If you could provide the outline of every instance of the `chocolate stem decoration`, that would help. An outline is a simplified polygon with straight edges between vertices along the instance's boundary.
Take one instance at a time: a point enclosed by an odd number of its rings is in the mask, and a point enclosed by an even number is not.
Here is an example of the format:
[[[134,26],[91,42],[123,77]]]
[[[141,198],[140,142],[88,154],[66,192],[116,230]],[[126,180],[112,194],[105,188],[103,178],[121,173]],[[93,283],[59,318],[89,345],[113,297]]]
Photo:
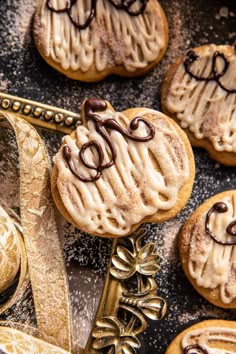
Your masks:
[[[109,118],[103,119],[97,112],[104,112],[107,108],[107,102],[101,99],[92,98],[85,101],[84,106],[85,115],[87,120],[91,119],[95,126],[97,133],[101,135],[107,144],[111,152],[111,157],[109,162],[103,164],[104,158],[102,147],[98,141],[93,140],[83,144],[79,152],[79,157],[84,166],[88,168],[96,171],[96,175],[89,177],[82,177],[76,170],[75,165],[71,155],[71,151],[68,145],[63,146],[63,155],[72,173],[82,181],[85,182],[94,182],[100,178],[103,170],[108,168],[115,164],[116,155],[116,150],[107,129],[109,129],[117,131],[128,139],[140,142],[146,142],[153,139],[155,134],[155,129],[153,125],[141,117],[135,117],[130,123],[127,131],[113,118]],[[97,165],[87,162],[85,155],[86,149],[95,148],[98,156],[98,163]],[[141,137],[132,134],[132,131],[137,129],[140,122],[143,122],[148,128],[150,132],[147,136]]]
[[[216,238],[210,230],[209,227],[210,217],[213,212],[224,213],[228,211],[228,209],[227,205],[223,202],[216,202],[208,212],[206,217],[205,226],[206,233],[216,242],[219,244],[224,245],[236,245],[236,240],[234,241],[228,242],[224,242],[217,239]],[[226,232],[231,236],[236,236],[236,220],[230,223],[226,229]]]
[[[72,10],[73,6],[77,3],[77,0],[67,0],[65,7],[57,9],[52,5],[52,0],[47,0],[46,4],[49,10],[56,13],[67,13],[71,21],[76,28],[80,30],[86,29],[90,25],[92,21],[96,16],[96,10],[97,0],[91,0],[91,6],[90,10],[89,15],[86,21],[82,24],[76,21],[74,17],[72,15]],[[131,10],[132,6],[136,1],[137,0],[122,0],[119,2],[117,2],[113,0],[108,0],[116,9],[125,11],[131,16],[137,16],[143,13],[149,0],[140,0],[140,8],[135,11]]]
[[[183,354],[208,354],[210,353],[206,349],[201,346],[197,344],[192,344],[194,345],[190,345],[184,348]],[[191,351],[195,349],[198,351]]]
[[[199,60],[200,58],[196,53],[195,51],[191,50],[187,52],[186,57],[183,64],[184,64],[185,71],[193,78],[199,81],[204,81],[208,82],[210,81],[214,81],[225,91],[230,94],[235,93],[236,93],[236,89],[230,89],[226,88],[220,80],[226,73],[228,69],[230,64],[228,60],[226,58],[224,54],[217,51],[213,54],[211,69],[210,75],[208,77],[204,77],[199,75],[196,75],[191,72],[191,67],[194,62]],[[221,58],[223,61],[223,67],[221,71],[217,73],[217,68],[216,66],[218,58]]]

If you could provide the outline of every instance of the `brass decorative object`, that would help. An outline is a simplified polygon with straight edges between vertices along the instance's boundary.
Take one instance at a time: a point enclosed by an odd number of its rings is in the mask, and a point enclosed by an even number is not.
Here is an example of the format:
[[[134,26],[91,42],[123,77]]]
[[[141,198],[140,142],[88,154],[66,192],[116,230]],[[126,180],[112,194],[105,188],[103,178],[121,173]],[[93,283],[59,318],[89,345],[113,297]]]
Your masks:
[[[30,123],[36,126],[68,134],[73,130],[79,125],[81,124],[81,119],[80,114],[73,113],[69,111],[58,108],[48,105],[43,104],[33,101],[25,99],[2,93],[0,93],[0,110],[7,112],[14,113],[26,120]]]
[[[130,236],[113,241],[113,246],[111,260],[103,295],[98,311],[95,327],[92,333],[93,340],[89,342],[85,352],[94,354],[101,353],[106,349],[108,354],[129,353],[135,353],[135,348],[139,348],[141,344],[136,336],[146,330],[148,319],[159,320],[163,317],[166,311],[166,304],[164,300],[157,295],[157,284],[153,276],[159,271],[159,257],[155,250],[155,244],[152,243],[142,244],[143,237],[146,235],[145,229],[141,228]]]
[[[7,119],[15,131],[19,148],[21,176],[21,221],[24,232],[31,280],[38,327],[37,332],[40,338],[65,349],[75,354],[73,347],[73,338],[71,346],[71,328],[67,281],[57,234],[49,186],[48,164],[45,147],[37,132],[25,121],[42,128],[69,134],[81,121],[80,115],[43,104],[0,93],[0,123]],[[163,317],[166,311],[165,301],[157,295],[157,284],[154,278],[159,269],[159,259],[153,243],[143,244],[145,230],[141,228],[130,236],[125,238],[114,239],[110,263],[93,330],[83,353],[88,354],[108,353],[113,354],[124,352],[128,354],[134,353],[141,345],[137,335],[141,333],[146,329],[148,319],[159,320]],[[34,181],[36,177],[39,182],[35,190]],[[36,284],[44,284],[43,288]],[[53,297],[56,292],[58,299]],[[34,204],[29,202],[34,199]],[[14,116],[7,113],[12,112]]]

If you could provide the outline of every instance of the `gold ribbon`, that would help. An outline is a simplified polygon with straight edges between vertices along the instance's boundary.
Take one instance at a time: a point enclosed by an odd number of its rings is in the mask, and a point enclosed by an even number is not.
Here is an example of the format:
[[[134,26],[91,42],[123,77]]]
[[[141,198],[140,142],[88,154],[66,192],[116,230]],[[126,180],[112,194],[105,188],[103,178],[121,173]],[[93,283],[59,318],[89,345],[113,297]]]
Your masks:
[[[45,341],[58,346],[66,350],[71,351],[71,321],[69,299],[69,292],[63,256],[57,230],[52,199],[50,191],[50,181],[49,170],[50,166],[46,149],[42,140],[35,129],[28,123],[20,118],[6,113],[4,116],[14,129],[17,141],[19,151],[20,173],[20,196],[21,222],[27,254],[29,273],[32,287],[39,337]]]

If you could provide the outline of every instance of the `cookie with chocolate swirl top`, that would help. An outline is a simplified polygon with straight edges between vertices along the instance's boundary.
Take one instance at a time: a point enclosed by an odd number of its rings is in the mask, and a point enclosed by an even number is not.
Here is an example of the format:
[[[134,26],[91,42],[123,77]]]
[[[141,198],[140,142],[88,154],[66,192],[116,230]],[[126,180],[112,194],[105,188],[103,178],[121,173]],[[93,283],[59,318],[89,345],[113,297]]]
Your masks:
[[[205,202],[196,210],[184,226],[180,234],[179,241],[179,247],[181,262],[186,275],[191,283],[198,292],[210,302],[217,306],[225,308],[236,308],[236,190],[221,193],[216,195]]]
[[[172,342],[167,349],[166,354],[236,354],[236,322],[223,320],[205,320],[207,321],[200,322],[188,328],[179,334]]]
[[[40,53],[47,63],[65,75],[73,79],[90,82],[99,81],[111,74],[129,77],[141,75],[153,68],[161,59],[166,51],[168,40],[168,28],[165,15],[159,3],[155,0],[64,0],[40,0],[34,20],[34,36],[36,45]]]
[[[59,209],[66,218],[77,227],[86,232],[95,235],[105,237],[120,237],[129,235],[144,222],[156,222],[163,221],[175,216],[185,205],[191,193],[195,171],[193,156],[191,147],[185,134],[171,119],[159,112],[145,108],[139,108],[129,109],[123,112],[116,112],[108,102],[101,99],[88,99],[83,103],[82,110],[83,125],[78,127],[71,135],[64,138],[62,146],[54,159],[54,165],[52,173],[52,191],[54,199]]]
[[[221,163],[227,165],[236,166],[236,112],[235,108],[236,100],[236,46],[224,45],[216,45],[212,44],[189,50],[173,64],[167,74],[162,87],[162,105],[163,111],[177,121],[187,134],[193,146],[197,146],[205,148],[210,154],[212,158]]]

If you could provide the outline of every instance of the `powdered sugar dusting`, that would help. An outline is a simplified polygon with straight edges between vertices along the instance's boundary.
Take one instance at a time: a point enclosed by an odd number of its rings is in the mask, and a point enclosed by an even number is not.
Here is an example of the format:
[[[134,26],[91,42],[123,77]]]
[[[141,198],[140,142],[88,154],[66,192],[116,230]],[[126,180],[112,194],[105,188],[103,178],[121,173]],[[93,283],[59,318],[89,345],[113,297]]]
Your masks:
[[[1,90],[10,92],[16,95],[57,105],[76,112],[80,111],[80,104],[84,98],[98,96],[109,100],[117,110],[138,106],[150,107],[156,109],[160,108],[160,100],[161,82],[171,63],[190,48],[206,43],[232,43],[236,39],[235,18],[231,15],[236,13],[233,0],[225,4],[216,2],[213,7],[208,1],[174,0],[160,0],[167,16],[170,32],[169,46],[166,54],[159,65],[151,72],[143,77],[134,79],[121,79],[114,76],[96,84],[88,84],[72,81],[53,70],[42,60],[33,43],[31,24],[39,0],[6,0],[1,2],[1,10],[4,16],[0,17],[0,59],[1,71],[0,82]],[[209,197],[218,192],[236,187],[236,168],[227,168],[214,162],[204,150],[194,149],[197,167],[196,178],[192,195],[185,209],[174,219],[159,225],[146,224],[148,233],[147,240],[155,243],[161,258],[161,268],[156,278],[159,287],[158,294],[167,300],[168,311],[163,321],[149,322],[149,327],[141,338],[142,347],[137,353],[142,354],[152,353],[163,354],[171,340],[183,329],[194,322],[209,318],[235,319],[235,310],[218,309],[202,298],[193,288],[186,278],[181,267],[177,247],[179,230],[194,210]],[[73,325],[77,347],[84,347],[91,328],[102,288],[111,249],[111,242],[81,233],[63,220],[60,220],[60,230],[64,240],[65,258],[71,291]],[[0,128],[0,201],[19,213],[19,178],[17,149],[13,131]],[[35,319],[31,292],[29,287],[22,299],[5,315],[6,319],[35,324]],[[43,137],[51,157],[55,154],[61,144],[61,136],[50,132],[43,132]]]

